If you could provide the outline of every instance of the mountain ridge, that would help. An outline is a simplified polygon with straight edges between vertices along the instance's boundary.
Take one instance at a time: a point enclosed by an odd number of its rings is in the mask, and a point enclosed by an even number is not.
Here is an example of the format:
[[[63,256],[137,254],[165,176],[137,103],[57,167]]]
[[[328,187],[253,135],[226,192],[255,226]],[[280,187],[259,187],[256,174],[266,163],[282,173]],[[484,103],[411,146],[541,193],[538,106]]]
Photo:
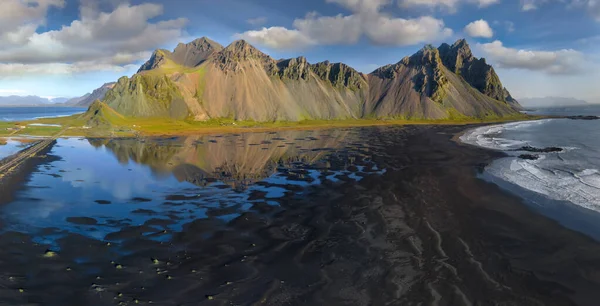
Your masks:
[[[157,50],[132,78],[122,77],[102,101],[121,115],[132,117],[167,117],[172,119],[201,121],[219,118],[260,121],[297,121],[309,119],[330,119],[389,118],[427,119],[489,118],[515,115],[520,107],[503,85],[492,67],[485,60],[474,57],[466,40],[459,40],[452,45],[443,44],[438,48],[428,45],[411,56],[405,57],[397,63],[381,67],[368,74],[364,74],[345,64],[326,61],[312,64],[304,57],[276,60],[241,39],[224,47],[206,38],[201,38],[187,44],[178,44],[174,51]]]
[[[113,88],[116,82],[109,82],[104,84],[100,87],[91,92],[84,95],[83,96],[70,99],[63,103],[64,106],[81,107],[89,107],[96,100],[103,100],[109,90]]]
[[[68,98],[61,97],[53,98],[49,98],[32,95],[22,96],[12,95],[10,96],[0,96],[0,107],[31,107],[50,106],[57,107],[64,106],[64,102],[68,100]]]

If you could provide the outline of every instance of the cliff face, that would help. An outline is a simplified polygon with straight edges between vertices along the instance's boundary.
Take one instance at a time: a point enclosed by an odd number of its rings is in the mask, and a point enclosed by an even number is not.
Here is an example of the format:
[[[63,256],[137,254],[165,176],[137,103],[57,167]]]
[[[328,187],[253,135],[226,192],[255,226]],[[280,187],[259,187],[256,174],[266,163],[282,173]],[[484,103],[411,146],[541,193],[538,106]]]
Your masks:
[[[465,40],[461,39],[451,46],[445,43],[438,47],[443,64],[452,72],[460,76],[472,86],[484,94],[496,100],[513,103],[514,99],[510,98],[511,102],[506,99],[511,96],[504,87],[492,66],[487,64],[484,58],[479,59],[474,57],[469,46]]]
[[[396,64],[382,67],[369,74],[369,96],[366,107],[367,113],[376,118],[397,117],[412,119],[458,119],[466,117],[475,117],[479,118],[507,116],[514,113],[515,109],[504,101],[495,99],[471,84],[476,84],[480,81],[472,78],[471,83],[460,74],[452,71],[469,71],[464,69],[465,65],[471,67],[471,63],[477,61],[472,55],[468,47],[449,49],[454,53],[450,54],[444,45],[438,48],[428,45],[412,56],[404,58]],[[460,46],[459,40],[454,46]]]
[[[122,78],[103,100],[107,106],[128,117],[166,117],[178,119],[203,120],[214,118],[230,118],[238,120],[270,121],[283,120],[365,118],[404,118],[433,119],[475,117],[479,118],[504,116],[516,113],[518,104],[503,86],[493,69],[482,59],[474,58],[465,40],[460,40],[451,46],[444,44],[438,48],[428,46],[395,64],[381,67],[367,76],[344,64],[325,62],[311,64],[303,57],[277,61],[244,41],[237,41],[224,48],[206,39],[200,39],[185,45],[181,44],[172,52],[158,49],[133,78]]]

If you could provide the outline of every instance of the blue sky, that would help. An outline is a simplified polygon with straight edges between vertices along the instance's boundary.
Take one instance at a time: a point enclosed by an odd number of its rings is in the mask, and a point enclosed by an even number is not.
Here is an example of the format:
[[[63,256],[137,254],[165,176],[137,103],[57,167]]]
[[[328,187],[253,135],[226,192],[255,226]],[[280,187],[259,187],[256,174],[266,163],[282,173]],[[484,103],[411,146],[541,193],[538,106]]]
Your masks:
[[[225,45],[242,37],[275,58],[285,58],[303,55],[311,62],[326,60],[346,63],[365,73],[383,65],[397,62],[403,57],[413,53],[428,43],[452,42],[459,38],[467,38],[476,56],[485,58],[494,65],[504,84],[516,97],[565,96],[600,102],[600,91],[596,85],[600,78],[600,1],[596,0],[261,0],[131,0],[3,0],[3,9],[0,13],[0,95],[79,96],[123,75],[131,76],[156,48],[173,49],[178,42],[186,42],[202,36],[207,36]]]

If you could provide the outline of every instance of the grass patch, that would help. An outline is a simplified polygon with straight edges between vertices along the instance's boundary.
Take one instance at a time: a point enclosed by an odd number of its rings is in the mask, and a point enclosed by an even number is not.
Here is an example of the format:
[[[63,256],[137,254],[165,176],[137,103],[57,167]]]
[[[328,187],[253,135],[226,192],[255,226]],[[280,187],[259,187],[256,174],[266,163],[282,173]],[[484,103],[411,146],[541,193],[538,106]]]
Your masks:
[[[91,128],[85,127],[90,117],[85,115],[78,115],[56,118],[47,118],[17,123],[0,122],[0,136],[6,136],[10,131],[12,135],[53,136],[65,127],[70,127],[65,131],[64,136],[83,136],[106,137],[132,136],[143,135],[147,136],[168,135],[181,135],[219,133],[231,133],[258,132],[274,130],[294,130],[372,126],[399,125],[426,125],[430,124],[443,125],[460,125],[484,123],[499,123],[511,121],[538,119],[542,117],[520,114],[505,117],[471,118],[460,116],[452,116],[454,119],[429,120],[400,118],[390,119],[351,119],[329,120],[305,120],[296,122],[284,121],[265,122],[247,121],[237,121],[230,118],[214,119],[203,121],[191,121],[160,118],[132,118],[124,117],[108,107],[100,108],[107,125]],[[32,123],[55,124],[61,125],[61,127],[34,126],[27,126]],[[6,130],[16,126],[26,126],[16,132]]]

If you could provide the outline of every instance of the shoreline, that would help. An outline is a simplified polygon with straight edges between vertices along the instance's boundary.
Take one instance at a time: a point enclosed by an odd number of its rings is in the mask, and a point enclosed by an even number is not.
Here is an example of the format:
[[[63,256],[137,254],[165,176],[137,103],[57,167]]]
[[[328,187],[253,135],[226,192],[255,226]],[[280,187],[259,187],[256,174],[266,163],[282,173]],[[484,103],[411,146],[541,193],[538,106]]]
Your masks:
[[[281,305],[286,303],[306,305],[339,305],[341,300],[346,304],[366,305],[430,303],[437,300],[453,305],[465,304],[560,305],[595,305],[600,295],[600,245],[588,236],[564,227],[557,222],[529,208],[520,197],[478,177],[481,169],[505,153],[462,144],[452,140],[467,129],[463,126],[413,125],[402,126],[360,127],[352,130],[361,137],[340,155],[347,156],[352,149],[364,155],[354,161],[358,167],[367,159],[386,171],[381,174],[367,174],[358,182],[346,180],[299,189],[281,199],[279,208],[257,205],[226,224],[216,218],[220,209],[216,208],[204,218],[188,223],[166,243],[153,241],[140,234],[148,230],[149,224],[135,224],[115,229],[119,241],[97,240],[73,234],[60,238],[58,255],[50,259],[41,256],[50,246],[33,243],[34,234],[0,232],[0,248],[18,252],[20,260],[27,260],[28,265],[9,264],[15,253],[0,253],[6,259],[0,267],[16,281],[0,291],[0,300],[12,304],[35,302],[47,305],[64,305],[65,300],[78,304],[108,305],[117,302],[167,305],[217,303]],[[50,155],[35,162],[56,160],[61,157]],[[58,229],[42,228],[42,232],[50,235]],[[74,218],[86,217],[84,212],[75,212]],[[16,294],[18,288],[24,288],[24,293]],[[83,255],[87,261],[77,263]]]

